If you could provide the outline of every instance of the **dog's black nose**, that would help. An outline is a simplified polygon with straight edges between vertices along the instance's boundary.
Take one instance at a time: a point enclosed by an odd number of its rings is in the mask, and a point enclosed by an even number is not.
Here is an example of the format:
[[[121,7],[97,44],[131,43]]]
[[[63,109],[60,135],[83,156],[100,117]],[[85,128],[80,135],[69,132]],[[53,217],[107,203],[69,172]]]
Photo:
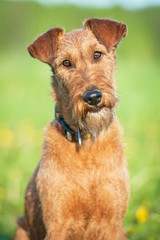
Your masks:
[[[101,102],[102,96],[102,92],[98,89],[94,89],[90,90],[84,93],[83,98],[84,101],[90,105],[96,106],[97,104]]]

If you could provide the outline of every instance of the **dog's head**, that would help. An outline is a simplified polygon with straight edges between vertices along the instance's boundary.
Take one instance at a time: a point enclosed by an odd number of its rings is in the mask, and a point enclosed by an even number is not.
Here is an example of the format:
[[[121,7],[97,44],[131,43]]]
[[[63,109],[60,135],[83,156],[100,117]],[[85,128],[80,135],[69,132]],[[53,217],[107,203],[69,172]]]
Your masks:
[[[56,96],[58,109],[61,113],[67,123],[74,129],[78,126],[82,131],[86,132],[90,131],[93,136],[97,136],[101,130],[106,129],[112,121],[114,116],[114,108],[118,102],[118,98],[115,91],[114,75],[115,65],[115,49],[122,38],[126,36],[127,28],[124,24],[106,19],[88,19],[84,24],[85,29],[81,29],[65,34],[63,29],[59,28],[54,28],[38,37],[28,48],[28,50],[32,56],[48,64],[52,67],[54,73],[53,80],[53,85]]]

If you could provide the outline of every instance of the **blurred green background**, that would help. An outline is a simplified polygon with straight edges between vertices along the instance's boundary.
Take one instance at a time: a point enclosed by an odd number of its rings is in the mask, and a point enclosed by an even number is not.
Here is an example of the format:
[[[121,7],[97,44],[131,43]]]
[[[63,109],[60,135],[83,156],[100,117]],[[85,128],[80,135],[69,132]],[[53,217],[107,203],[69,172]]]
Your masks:
[[[131,183],[131,194],[129,207],[124,222],[130,240],[160,240],[160,118],[160,7],[155,7],[129,11],[117,7],[105,9],[87,8],[76,7],[71,5],[51,6],[46,6],[31,2],[5,2],[1,1],[0,4],[0,239],[6,240],[13,239],[13,234],[16,227],[16,217],[23,215],[24,194],[27,183],[40,158],[41,148],[43,141],[43,129],[46,124],[54,118],[54,104],[51,99],[51,72],[48,66],[30,57],[27,51],[27,47],[38,35],[52,27],[59,26],[63,27],[68,31],[77,28],[81,28],[83,20],[91,17],[110,18],[124,22],[128,27],[128,36],[121,42],[117,52],[117,71],[116,78],[118,86],[118,93],[120,100],[120,107],[116,111],[124,128],[125,144]]]

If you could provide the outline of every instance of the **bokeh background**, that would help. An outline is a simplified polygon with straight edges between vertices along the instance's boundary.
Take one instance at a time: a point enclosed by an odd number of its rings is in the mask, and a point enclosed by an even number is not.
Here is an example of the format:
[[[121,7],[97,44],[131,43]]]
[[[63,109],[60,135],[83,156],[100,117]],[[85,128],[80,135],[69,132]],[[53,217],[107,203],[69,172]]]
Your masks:
[[[40,158],[41,148],[43,141],[43,127],[54,118],[54,104],[51,99],[51,72],[48,66],[30,57],[27,51],[27,47],[38,35],[52,27],[60,26],[69,31],[75,28],[81,28],[84,20],[91,17],[110,18],[124,22],[128,27],[128,36],[120,44],[117,50],[117,71],[116,78],[118,86],[118,93],[120,100],[120,107],[116,111],[124,128],[124,138],[131,183],[131,195],[129,207],[124,222],[130,240],[160,240],[160,1],[108,1],[102,1],[86,1],[75,2],[74,4],[61,3],[60,5],[50,0],[51,5],[46,1],[0,1],[0,6],[0,240],[6,240],[13,239],[13,234],[16,227],[16,217],[23,215],[24,193],[29,179]],[[134,4],[139,2],[141,6]]]

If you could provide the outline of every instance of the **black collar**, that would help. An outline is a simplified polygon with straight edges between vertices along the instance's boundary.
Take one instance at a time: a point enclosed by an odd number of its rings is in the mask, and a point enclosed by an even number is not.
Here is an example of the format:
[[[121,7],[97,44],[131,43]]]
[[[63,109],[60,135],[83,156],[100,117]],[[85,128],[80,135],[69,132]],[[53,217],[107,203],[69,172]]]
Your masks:
[[[91,137],[91,134],[80,134],[80,132],[79,128],[77,128],[77,132],[76,132],[72,129],[70,127],[64,120],[61,114],[58,112],[57,111],[56,106],[55,108],[55,117],[58,123],[58,128],[66,138],[67,139],[72,142],[78,142],[79,148],[81,148],[82,143],[82,139],[87,139]]]

